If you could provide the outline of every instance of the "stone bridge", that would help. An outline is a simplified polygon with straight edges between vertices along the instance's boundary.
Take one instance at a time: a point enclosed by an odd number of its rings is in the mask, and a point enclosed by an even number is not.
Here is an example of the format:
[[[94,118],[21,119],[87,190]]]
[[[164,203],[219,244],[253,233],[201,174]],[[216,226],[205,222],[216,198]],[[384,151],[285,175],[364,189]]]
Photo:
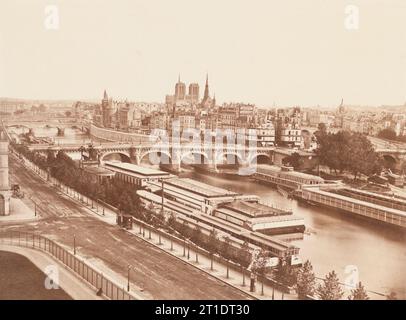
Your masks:
[[[179,144],[147,144],[143,145],[123,144],[114,144],[106,143],[93,146],[65,145],[52,146],[47,144],[41,145],[33,145],[29,146],[29,150],[39,152],[45,154],[52,152],[56,153],[62,149],[66,154],[74,156],[76,153],[76,158],[105,161],[108,156],[113,154],[119,155],[122,161],[140,164],[144,160],[149,159],[152,164],[166,164],[180,167],[181,163],[187,164],[210,165],[217,169],[217,165],[228,164],[233,164],[243,166],[247,166],[257,161],[269,163],[273,162],[275,150],[275,147],[247,147],[240,145],[227,145],[223,146],[207,145]]]
[[[60,136],[64,136],[65,130],[67,128],[71,128],[77,124],[71,123],[61,122],[56,120],[50,121],[46,124],[42,121],[41,122],[31,121],[13,121],[7,120],[4,125],[10,133],[15,133],[13,129],[19,129],[23,131],[23,133],[29,133],[35,136],[36,129],[49,129],[56,128],[58,132],[57,135]]]

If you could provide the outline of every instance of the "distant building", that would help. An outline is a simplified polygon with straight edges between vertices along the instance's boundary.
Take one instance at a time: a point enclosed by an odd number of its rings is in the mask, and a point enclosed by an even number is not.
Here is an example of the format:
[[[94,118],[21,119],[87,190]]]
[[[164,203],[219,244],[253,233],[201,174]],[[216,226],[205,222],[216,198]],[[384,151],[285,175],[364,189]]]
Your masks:
[[[343,128],[344,122],[344,118],[347,111],[346,107],[344,106],[343,99],[342,99],[340,104],[338,108],[337,107],[335,122],[335,126],[339,128]]]
[[[237,117],[240,118],[244,118],[249,122],[253,121],[255,119],[256,109],[255,105],[249,104],[238,104],[236,110],[237,108]]]
[[[136,105],[128,103],[125,103],[119,106],[118,116],[119,128],[122,130],[127,130],[139,128],[141,127],[141,113],[139,109]]]
[[[116,126],[117,112],[118,107],[116,102],[114,102],[111,98],[109,99],[106,91],[105,89],[104,94],[101,105],[102,111],[102,123],[104,127],[109,128],[115,128]]]
[[[165,100],[165,104],[168,106],[170,106],[174,105],[175,101],[175,96],[173,95],[166,95]]]
[[[302,146],[302,136],[300,111],[297,107],[289,110],[278,110],[277,114],[276,127],[276,144],[281,145],[292,147],[299,148]]]
[[[180,130],[182,131],[189,128],[195,128],[195,116],[194,114],[190,114],[184,113],[186,114],[179,114],[177,118],[177,119],[179,122]]]
[[[302,140],[301,129],[296,127],[289,124],[280,130],[280,141],[282,144],[290,146],[299,148],[302,144]]]
[[[218,113],[219,123],[220,127],[224,129],[236,129],[237,125],[237,111],[235,107],[236,106],[223,106],[218,109]]]
[[[150,120],[150,129],[161,129],[166,130],[171,128],[168,128],[170,117],[168,114],[164,113],[160,113],[156,114],[153,114]]]
[[[258,146],[266,147],[267,146],[273,146],[275,145],[276,135],[275,128],[272,122],[269,122],[256,129],[257,141]]]

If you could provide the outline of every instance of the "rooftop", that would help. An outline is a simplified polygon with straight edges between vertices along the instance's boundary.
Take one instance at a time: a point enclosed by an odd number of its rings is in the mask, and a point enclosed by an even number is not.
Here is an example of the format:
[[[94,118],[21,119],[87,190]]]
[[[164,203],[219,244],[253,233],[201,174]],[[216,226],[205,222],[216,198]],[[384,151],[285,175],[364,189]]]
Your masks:
[[[134,173],[147,176],[157,176],[168,175],[169,177],[169,173],[167,172],[151,168],[139,166],[134,164],[129,163],[119,162],[106,161],[104,164],[107,168],[124,170],[130,173]]]
[[[355,204],[362,205],[368,207],[374,208],[379,210],[402,216],[406,216],[406,212],[400,210],[394,209],[376,204],[369,202],[341,195],[327,191],[326,191],[319,189],[313,188],[311,189],[307,189],[312,191],[313,192],[318,193],[327,196],[342,200],[349,201]]]
[[[223,206],[222,207],[226,209],[231,209],[229,210],[237,211],[242,214],[248,217],[260,217],[284,215],[291,214],[291,212],[275,208],[262,204],[255,202],[250,202],[238,200],[234,200],[234,201]]]
[[[165,181],[165,184],[167,184],[178,187],[185,190],[202,195],[206,197],[214,197],[231,196],[235,196],[239,194],[225,189],[220,188],[200,182],[187,178],[172,178]]]
[[[89,166],[87,167],[85,167],[84,170],[85,172],[96,175],[114,175],[114,172],[105,168],[101,167]]]

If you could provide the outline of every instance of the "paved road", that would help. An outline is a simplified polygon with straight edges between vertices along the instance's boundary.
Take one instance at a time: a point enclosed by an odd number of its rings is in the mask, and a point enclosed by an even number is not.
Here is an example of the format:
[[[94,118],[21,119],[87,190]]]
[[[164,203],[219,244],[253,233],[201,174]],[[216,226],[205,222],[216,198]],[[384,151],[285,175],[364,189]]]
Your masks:
[[[138,238],[127,233],[115,226],[109,225],[93,217],[79,204],[63,196],[32,173],[27,170],[13,158],[10,158],[11,177],[12,183],[18,183],[27,196],[31,197],[36,203],[40,203],[40,211],[44,219],[24,225],[6,226],[11,230],[35,231],[56,240],[65,245],[71,247],[73,242],[73,234],[76,234],[77,251],[95,263],[104,264],[124,278],[127,274],[127,267],[130,263],[134,268],[131,274],[131,278],[133,286],[142,290],[146,298],[155,299],[250,299],[247,295],[168,255]],[[33,203],[26,197],[25,201],[27,205],[33,207]]]
[[[396,141],[392,141],[386,140],[371,136],[368,136],[369,139],[374,146],[378,149],[391,149],[396,150],[399,148],[404,148],[406,147],[406,143]]]

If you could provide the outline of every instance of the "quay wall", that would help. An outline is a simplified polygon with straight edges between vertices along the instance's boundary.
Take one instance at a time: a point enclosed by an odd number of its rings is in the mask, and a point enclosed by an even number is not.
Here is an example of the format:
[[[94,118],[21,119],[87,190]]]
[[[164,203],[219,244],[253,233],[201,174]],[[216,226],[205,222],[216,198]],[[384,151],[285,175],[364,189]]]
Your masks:
[[[93,137],[113,142],[122,142],[136,144],[146,143],[150,142],[154,140],[150,140],[151,136],[149,135],[138,133],[130,133],[118,131],[111,129],[98,127],[91,123],[90,130],[90,135]]]

